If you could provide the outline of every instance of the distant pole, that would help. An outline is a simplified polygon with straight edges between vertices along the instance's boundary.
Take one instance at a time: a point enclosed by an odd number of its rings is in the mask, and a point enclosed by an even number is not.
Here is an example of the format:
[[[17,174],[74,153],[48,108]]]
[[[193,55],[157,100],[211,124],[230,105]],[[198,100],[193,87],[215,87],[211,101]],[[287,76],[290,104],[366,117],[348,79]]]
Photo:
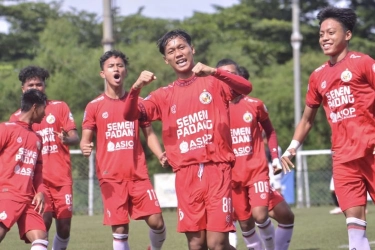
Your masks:
[[[294,75],[294,123],[296,128],[301,118],[301,105],[300,72],[300,49],[302,40],[302,36],[300,32],[299,23],[300,12],[299,5],[299,0],[292,0],[292,19],[293,29],[291,37],[291,44],[293,48]],[[297,171],[297,207],[303,207],[303,185],[302,170],[303,172],[302,165],[303,167],[302,161],[302,157],[297,153],[296,161]],[[301,146],[299,150],[303,149]]]
[[[112,50],[114,44],[113,33],[113,28],[112,11],[112,7],[111,0],[103,0],[103,38],[102,42],[104,51],[105,52]]]
[[[113,35],[113,27],[112,22],[113,24],[112,17],[112,5],[111,0],[103,0],[103,39],[102,41],[104,52],[106,52],[113,49],[114,42]],[[104,79],[104,89],[106,88],[106,84]]]

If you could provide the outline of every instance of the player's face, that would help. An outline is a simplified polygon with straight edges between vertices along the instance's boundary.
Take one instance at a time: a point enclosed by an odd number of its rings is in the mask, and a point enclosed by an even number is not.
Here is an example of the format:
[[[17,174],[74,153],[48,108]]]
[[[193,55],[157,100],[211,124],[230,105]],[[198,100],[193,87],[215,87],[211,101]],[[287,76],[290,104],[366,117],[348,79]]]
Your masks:
[[[27,81],[23,84],[22,89],[23,93],[29,89],[36,89],[44,93],[45,91],[45,82],[41,79],[39,77],[35,77],[33,78],[25,80]]]
[[[225,65],[217,68],[225,71],[226,71],[233,74],[238,75],[238,73],[236,69],[235,65],[231,64],[232,65]]]
[[[33,118],[33,122],[36,123],[40,124],[42,121],[45,115],[45,112],[46,104],[42,105],[36,106],[34,108]]]
[[[123,81],[126,76],[127,72],[127,70],[124,61],[119,57],[110,57],[110,58],[106,60],[103,66],[103,70],[100,72],[100,76],[104,79],[106,80],[107,84],[108,84],[115,87],[122,86]]]
[[[348,41],[350,40],[352,33],[349,31],[345,31],[344,27],[339,22],[334,19],[330,18],[323,21],[320,27],[319,42],[324,54],[333,57],[337,56],[346,49],[348,45]]]
[[[165,48],[165,53],[164,57],[165,63],[170,65],[175,71],[179,77],[184,78],[190,77],[193,74],[191,70],[194,66],[194,62],[193,55],[195,52],[194,48],[187,43],[184,39],[179,37],[175,37],[168,42]]]

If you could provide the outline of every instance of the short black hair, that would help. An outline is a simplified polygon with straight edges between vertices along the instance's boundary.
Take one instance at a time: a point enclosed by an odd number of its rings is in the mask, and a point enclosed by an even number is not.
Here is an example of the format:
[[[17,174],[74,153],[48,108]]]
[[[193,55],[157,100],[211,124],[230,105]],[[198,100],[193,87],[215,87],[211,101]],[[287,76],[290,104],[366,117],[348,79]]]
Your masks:
[[[21,70],[18,77],[21,82],[21,83],[23,86],[25,82],[30,79],[39,78],[44,82],[49,77],[49,73],[46,69],[36,66],[27,66]]]
[[[317,19],[319,20],[319,25],[321,25],[323,21],[330,18],[334,19],[341,23],[346,30],[350,30],[352,33],[355,26],[357,20],[357,16],[353,9],[347,8],[341,8],[329,6],[320,11],[317,15]]]
[[[174,38],[179,37],[183,39],[191,46],[191,36],[185,31],[180,29],[177,29],[170,31],[165,34],[157,41],[157,45],[159,49],[159,52],[164,55],[165,53],[165,48],[169,41]]]
[[[222,59],[216,64],[216,68],[218,68],[224,66],[230,65],[234,65],[236,69],[238,76],[240,73],[239,65],[235,62],[235,61],[231,59],[225,58],[226,59]]]
[[[102,71],[105,61],[112,57],[116,57],[114,58],[120,57],[123,61],[126,67],[129,63],[128,59],[125,54],[120,51],[115,50],[111,50],[106,52],[100,57],[99,63],[100,61],[100,67]]]
[[[247,69],[243,66],[239,66],[239,75],[248,80],[249,80],[250,76],[250,75]]]
[[[47,96],[42,92],[36,89],[27,89],[23,94],[21,100],[21,111],[24,112],[30,111],[30,110],[34,104],[37,106],[45,105],[47,101]]]

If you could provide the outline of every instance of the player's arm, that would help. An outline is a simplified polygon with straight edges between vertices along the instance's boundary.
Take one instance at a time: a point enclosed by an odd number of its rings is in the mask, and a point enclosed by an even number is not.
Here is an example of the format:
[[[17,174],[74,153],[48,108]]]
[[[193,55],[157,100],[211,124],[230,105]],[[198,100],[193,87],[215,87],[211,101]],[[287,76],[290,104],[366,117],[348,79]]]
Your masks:
[[[227,84],[230,88],[239,94],[241,94],[248,95],[251,91],[252,89],[252,85],[249,81],[242,77],[238,75],[233,74],[224,70],[222,70],[210,67],[201,63],[197,63],[192,70],[196,76],[203,77],[211,75],[223,82]]]
[[[35,206],[34,210],[38,211],[39,214],[42,214],[44,210],[44,196],[45,188],[43,183],[43,179],[42,170],[43,166],[42,155],[40,151],[39,153],[37,161],[37,162],[35,166],[33,180],[33,186],[35,190],[35,195],[31,203],[35,205]]]
[[[141,89],[153,81],[156,80],[156,76],[151,72],[147,71],[142,71],[142,72],[136,81],[133,85],[129,93],[125,102],[125,106],[124,115],[125,120],[132,121],[139,119],[140,115],[140,113],[138,109],[138,99]]]
[[[94,145],[92,141],[94,133],[94,131],[89,129],[83,129],[82,132],[82,138],[80,142],[80,148],[82,152],[83,156],[88,157],[90,156],[93,149]]]
[[[276,132],[274,129],[270,119],[266,119],[260,123],[262,127],[265,132],[267,139],[267,145],[269,149],[271,156],[272,160],[273,174],[276,175],[280,173],[283,169],[281,164],[280,161],[278,153],[278,141]],[[284,169],[285,173],[286,169]]]
[[[65,131],[62,127],[60,132],[54,131],[55,135],[63,142],[63,144],[70,146],[71,145],[76,145],[80,142],[79,139],[78,133],[76,129],[71,129],[73,130]]]
[[[292,164],[291,160],[296,153],[296,151],[303,142],[312,127],[318,108],[312,108],[306,105],[301,119],[296,128],[294,133],[293,138],[289,146],[282,156],[281,161],[283,168],[290,172],[290,170],[289,166],[290,166],[294,168],[293,162]]]
[[[150,149],[159,160],[160,164],[161,162],[162,167],[168,167],[168,165],[167,158],[165,152],[163,152],[162,148],[156,134],[155,133],[151,125],[150,126],[144,127],[142,127],[142,131],[145,137],[147,144]]]

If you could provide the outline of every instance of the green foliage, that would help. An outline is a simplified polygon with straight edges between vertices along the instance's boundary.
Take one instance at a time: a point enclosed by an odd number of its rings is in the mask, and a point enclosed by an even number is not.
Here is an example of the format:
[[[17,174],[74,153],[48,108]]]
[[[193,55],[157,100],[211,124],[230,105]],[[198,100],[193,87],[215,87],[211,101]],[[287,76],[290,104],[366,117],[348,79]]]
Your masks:
[[[113,10],[115,48],[124,52],[130,59],[128,75],[125,81],[125,88],[129,89],[144,69],[155,73],[157,80],[142,90],[143,98],[157,88],[167,85],[175,80],[175,73],[164,61],[156,46],[156,41],[166,32],[175,28],[182,28],[191,34],[196,52],[195,61],[214,66],[220,59],[229,58],[248,68],[254,87],[252,95],[263,100],[268,108],[281,145],[284,149],[288,145],[294,129],[294,94],[293,55],[290,40],[292,29],[292,7],[290,1],[276,0],[240,0],[238,4],[225,8],[215,6],[216,12],[212,14],[195,12],[193,16],[182,21],[144,17],[141,9],[133,15],[119,16],[117,10]],[[5,5],[0,0],[0,16],[9,22],[10,26],[9,34],[0,33],[0,80],[0,120],[7,120],[12,112],[18,109],[21,91],[18,75],[20,69],[31,64],[37,65],[47,68],[51,74],[46,92],[50,99],[61,99],[69,104],[80,132],[83,112],[87,103],[103,92],[104,84],[99,75],[100,70],[98,61],[103,52],[101,41],[102,37],[102,21],[97,14],[72,9],[66,12],[62,11],[60,1],[49,3],[20,1],[12,5]],[[318,42],[318,25],[315,19],[317,11],[330,3],[334,5],[338,1],[319,0],[315,1],[300,1],[301,8],[300,25],[303,38],[301,50],[301,84],[302,108],[310,73],[327,59],[321,52]],[[359,19],[350,48],[375,56],[374,25],[372,21],[372,14],[375,7],[373,1],[351,0],[351,4],[357,11]],[[313,128],[304,144],[304,148],[328,148],[330,144],[330,132],[323,109],[320,109]],[[161,169],[158,160],[146,149],[150,172],[170,171]],[[160,136],[161,124],[155,124],[155,130]]]

